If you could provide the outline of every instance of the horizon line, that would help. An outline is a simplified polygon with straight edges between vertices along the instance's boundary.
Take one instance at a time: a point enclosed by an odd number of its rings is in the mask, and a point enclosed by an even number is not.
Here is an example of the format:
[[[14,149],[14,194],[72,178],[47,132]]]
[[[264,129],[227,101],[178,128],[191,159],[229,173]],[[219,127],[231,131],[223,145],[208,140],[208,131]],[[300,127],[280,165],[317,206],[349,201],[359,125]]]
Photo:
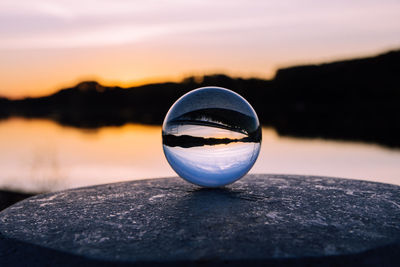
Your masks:
[[[140,79],[131,82],[117,81],[108,81],[94,75],[91,77],[89,76],[75,79],[75,82],[70,82],[57,86],[48,93],[36,95],[28,95],[13,97],[8,97],[0,94],[0,98],[1,98],[13,101],[35,98],[47,97],[66,89],[73,88],[83,83],[91,82],[95,82],[104,87],[118,87],[124,89],[126,89],[150,85],[169,83],[182,83],[187,78],[202,79],[208,76],[214,76],[223,75],[235,79],[256,79],[268,81],[273,81],[280,70],[306,66],[319,66],[338,62],[342,62],[372,58],[388,54],[394,52],[400,52],[400,46],[387,49],[381,49],[380,52],[370,53],[366,55],[359,55],[352,57],[345,57],[323,61],[319,61],[318,63],[307,62],[301,63],[292,63],[292,65],[287,64],[276,68],[274,74],[269,77],[255,74],[239,74],[221,70],[205,71],[201,74],[191,73],[181,74],[174,77],[156,77]]]

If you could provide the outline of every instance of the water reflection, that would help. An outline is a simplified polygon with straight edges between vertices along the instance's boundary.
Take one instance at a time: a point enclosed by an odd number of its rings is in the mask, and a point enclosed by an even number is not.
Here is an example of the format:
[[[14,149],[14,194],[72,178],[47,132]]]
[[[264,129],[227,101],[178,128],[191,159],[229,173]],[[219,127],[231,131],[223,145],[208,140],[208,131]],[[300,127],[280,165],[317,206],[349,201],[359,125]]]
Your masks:
[[[51,121],[14,118],[0,122],[0,188],[27,191],[39,191],[54,190],[103,183],[145,178],[176,176],[163,156],[161,141],[161,127],[131,124],[120,127],[105,127],[95,131],[89,131],[61,126]],[[389,149],[378,146],[359,143],[279,137],[273,129],[263,128],[263,143],[259,158],[250,173],[286,173],[334,176],[400,184],[400,150]]]
[[[253,164],[259,151],[260,143],[246,143],[240,142],[236,143],[213,145],[208,145],[188,148],[164,146],[165,155],[170,163],[175,168],[176,172],[192,182],[196,184],[211,186],[219,186],[222,184],[227,184],[245,175]]]

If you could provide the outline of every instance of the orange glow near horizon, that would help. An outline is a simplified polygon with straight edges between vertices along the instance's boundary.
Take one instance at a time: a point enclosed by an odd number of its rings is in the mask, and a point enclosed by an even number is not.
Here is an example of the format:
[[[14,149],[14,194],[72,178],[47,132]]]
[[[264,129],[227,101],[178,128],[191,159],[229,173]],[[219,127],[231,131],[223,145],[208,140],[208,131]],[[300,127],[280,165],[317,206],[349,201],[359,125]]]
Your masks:
[[[152,126],[136,124],[128,124],[118,127],[105,127],[95,130],[87,130],[59,125],[53,121],[41,119],[32,119],[13,118],[0,121],[0,151],[0,166],[1,170],[0,189],[30,192],[38,192],[53,191],[76,187],[130,180],[176,176],[163,155],[162,148],[161,126]],[[400,184],[399,167],[400,151],[384,148],[377,145],[316,139],[299,139],[279,136],[272,128],[262,128],[263,141],[260,156],[250,173],[278,173],[344,177],[396,184]]]
[[[146,49],[138,45],[133,48],[128,46],[122,47],[107,47],[92,49],[70,49],[58,51],[21,51],[18,60],[14,62],[10,59],[10,63],[6,66],[0,65],[0,95],[13,99],[44,96],[55,92],[63,88],[71,87],[83,81],[94,80],[105,86],[115,86],[128,87],[160,82],[178,82],[189,76],[199,76],[220,73],[241,77],[249,77],[270,78],[275,74],[275,69],[268,70],[268,65],[263,66],[262,62],[250,62],[242,57],[224,60],[223,56],[215,54],[209,58],[206,57],[207,51],[193,52],[193,56],[182,55],[182,50],[167,49],[163,51],[154,47],[154,52],[150,49]],[[257,72],[258,69],[264,69],[264,72]],[[10,57],[5,54],[3,58]],[[241,65],[242,70],[236,66]],[[188,50],[186,54],[192,53]]]
[[[12,70],[0,69],[0,79],[1,83],[0,92],[0,97],[5,97],[11,99],[20,99],[28,97],[39,97],[52,94],[64,88],[72,87],[81,82],[86,81],[96,81],[105,86],[118,86],[125,88],[143,85],[152,83],[173,82],[181,82],[185,77],[218,74],[225,74],[233,77],[250,78],[273,79],[277,68],[271,68],[263,73],[255,71],[255,67],[249,64],[248,69],[253,70],[249,72],[228,70],[222,68],[214,68],[214,70],[202,71],[202,68],[190,70],[190,66],[185,65],[168,67],[168,63],[165,67],[154,59],[153,63],[156,67],[148,66],[140,70],[141,65],[137,66],[128,66],[122,62],[120,66],[115,62],[107,63],[106,58],[104,62],[95,62],[79,64],[79,62],[73,62],[70,64],[51,65],[48,70],[31,66],[21,66],[24,70],[25,75],[21,75],[17,69]],[[339,60],[356,57],[371,56],[384,52],[388,50],[378,51],[374,53],[349,56],[335,57],[322,57],[323,60],[330,61]],[[294,60],[292,64],[281,64],[285,67],[300,64],[317,64],[322,61],[314,60]],[[107,65],[117,66],[113,69]],[[151,74],[156,72],[158,76]],[[93,67],[87,66],[91,63]],[[87,73],[85,76],[80,73]],[[91,72],[96,74],[97,75],[90,74]]]
[[[171,0],[159,2],[147,1],[101,0],[96,2],[75,0],[34,1],[24,0],[5,0],[0,2],[0,96],[11,98],[35,97],[50,94],[62,88],[70,87],[84,80],[96,80],[105,85],[126,87],[156,82],[178,81],[187,76],[220,73],[243,77],[272,78],[278,68],[297,64],[318,63],[340,59],[373,55],[400,47],[400,30],[398,16],[400,9],[400,2],[395,0],[345,1],[288,0],[254,1],[250,4],[246,0],[198,1],[185,1]]]

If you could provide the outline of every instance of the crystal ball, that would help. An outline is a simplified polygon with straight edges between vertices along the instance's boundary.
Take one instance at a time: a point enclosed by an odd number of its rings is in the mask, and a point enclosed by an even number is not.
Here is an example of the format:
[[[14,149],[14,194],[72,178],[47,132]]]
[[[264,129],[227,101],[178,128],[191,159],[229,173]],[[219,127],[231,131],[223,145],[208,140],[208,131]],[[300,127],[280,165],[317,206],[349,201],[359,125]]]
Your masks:
[[[235,92],[221,87],[203,87],[189,92],[177,100],[169,110],[163,122],[162,131],[163,150],[167,160],[176,173],[185,180],[194,184],[206,187],[218,187],[232,183],[244,176],[254,164],[259,154],[261,143],[261,129],[257,115],[253,108],[245,99]]]

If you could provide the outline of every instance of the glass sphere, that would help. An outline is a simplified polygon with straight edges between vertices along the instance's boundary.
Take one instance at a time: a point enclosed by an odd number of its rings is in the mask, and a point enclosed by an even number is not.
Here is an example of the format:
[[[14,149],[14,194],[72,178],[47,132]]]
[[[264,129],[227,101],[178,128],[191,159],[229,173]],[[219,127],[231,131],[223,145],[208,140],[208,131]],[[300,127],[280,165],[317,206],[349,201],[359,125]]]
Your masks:
[[[232,183],[245,175],[254,164],[259,154],[261,143],[261,129],[258,118],[254,110],[246,100],[235,92],[219,87],[203,87],[192,91],[179,98],[169,110],[164,120],[162,130],[163,149],[168,162],[178,175],[189,182],[206,187],[217,187]]]

